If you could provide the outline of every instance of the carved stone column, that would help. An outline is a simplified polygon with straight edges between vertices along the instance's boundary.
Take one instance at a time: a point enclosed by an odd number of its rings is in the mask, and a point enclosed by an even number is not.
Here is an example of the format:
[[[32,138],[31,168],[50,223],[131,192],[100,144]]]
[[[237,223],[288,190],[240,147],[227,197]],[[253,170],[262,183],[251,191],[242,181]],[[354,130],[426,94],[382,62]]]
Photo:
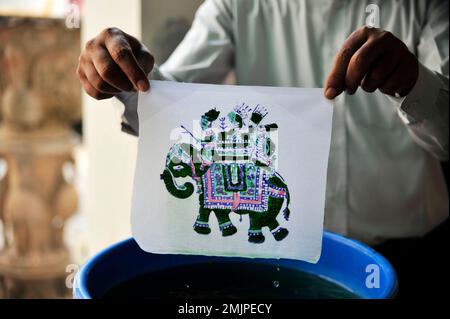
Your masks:
[[[70,171],[74,163],[72,152],[79,140],[70,127],[81,119],[80,87],[74,74],[80,47],[79,30],[68,30],[63,21],[51,19],[0,18],[0,158],[7,162],[6,174],[0,181],[0,221],[3,226],[4,245],[0,252],[0,298],[40,298],[63,297],[71,291],[65,287],[65,267],[71,261],[63,240],[64,222],[77,210],[77,196],[71,181]]]

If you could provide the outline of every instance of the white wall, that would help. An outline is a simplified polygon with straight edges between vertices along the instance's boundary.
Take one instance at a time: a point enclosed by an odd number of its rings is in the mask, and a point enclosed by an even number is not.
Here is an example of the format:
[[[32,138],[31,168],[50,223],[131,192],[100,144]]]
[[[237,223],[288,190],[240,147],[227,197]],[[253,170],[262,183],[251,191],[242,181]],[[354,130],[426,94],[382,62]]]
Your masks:
[[[97,101],[84,94],[83,99],[83,121],[88,164],[87,187],[85,202],[88,232],[89,250],[91,254],[108,245],[130,236],[130,209],[133,178],[137,148],[137,139],[121,132],[120,123],[123,106],[115,100]],[[116,26],[139,38],[141,34],[141,0],[86,0],[84,4],[84,17],[82,23],[82,43],[95,36],[103,29],[109,26]]]
[[[65,17],[67,7],[69,3],[69,0],[0,0],[0,15],[23,16],[43,17],[47,17],[60,18]]]

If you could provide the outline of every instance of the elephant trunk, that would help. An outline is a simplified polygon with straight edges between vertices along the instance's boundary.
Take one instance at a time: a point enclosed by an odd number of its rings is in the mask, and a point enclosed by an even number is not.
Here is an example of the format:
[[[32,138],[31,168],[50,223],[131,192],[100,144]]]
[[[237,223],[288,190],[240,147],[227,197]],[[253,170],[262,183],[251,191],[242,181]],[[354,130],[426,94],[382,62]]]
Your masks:
[[[169,169],[166,168],[160,176],[160,177],[164,182],[165,185],[167,189],[170,194],[177,198],[183,199],[187,198],[192,195],[194,191],[194,187],[192,183],[185,183],[182,185],[178,185],[175,179],[175,178],[172,174]]]

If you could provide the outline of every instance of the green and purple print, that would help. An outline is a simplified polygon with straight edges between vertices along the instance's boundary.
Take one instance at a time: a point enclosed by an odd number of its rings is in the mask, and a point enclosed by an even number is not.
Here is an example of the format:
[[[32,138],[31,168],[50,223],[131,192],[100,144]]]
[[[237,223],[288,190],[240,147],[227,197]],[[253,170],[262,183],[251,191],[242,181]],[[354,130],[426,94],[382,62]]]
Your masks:
[[[212,231],[209,226],[209,219],[211,212],[217,217],[222,236],[230,236],[238,231],[229,218],[230,213],[241,215],[248,214],[250,221],[248,232],[248,240],[253,243],[262,243],[265,239],[262,229],[267,226],[276,241],[280,241],[288,235],[288,230],[280,226],[277,218],[285,202],[286,204],[283,214],[288,221],[290,196],[287,185],[281,176],[276,171],[276,144],[270,136],[279,129],[276,124],[260,125],[262,121],[268,113],[266,109],[258,105],[254,108],[244,104],[236,107],[225,117],[220,117],[220,112],[213,108],[201,116],[200,125],[203,136],[196,138],[191,132],[194,144],[178,143],[172,146],[166,158],[166,166],[161,176],[169,193],[181,199],[191,196],[196,188],[199,195],[199,212],[193,228],[198,234],[208,234]],[[190,182],[178,185],[176,179],[182,177],[190,177],[194,180],[196,187]],[[217,119],[219,125],[213,125]]]

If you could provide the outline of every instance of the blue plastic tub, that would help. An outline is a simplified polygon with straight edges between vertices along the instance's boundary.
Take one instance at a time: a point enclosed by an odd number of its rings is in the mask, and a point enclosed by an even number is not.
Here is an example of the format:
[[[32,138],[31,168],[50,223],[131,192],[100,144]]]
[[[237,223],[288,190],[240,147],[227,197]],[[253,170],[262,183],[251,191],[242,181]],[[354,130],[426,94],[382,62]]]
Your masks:
[[[80,270],[76,275],[73,293],[75,298],[82,299],[98,298],[113,287],[134,277],[170,267],[225,260],[234,262],[271,264],[293,268],[320,276],[339,284],[353,292],[361,298],[378,299],[391,298],[395,296],[397,289],[397,277],[395,271],[391,265],[385,258],[369,247],[361,243],[330,232],[324,232],[322,255],[318,264],[312,264],[300,261],[281,259],[252,259],[233,257],[215,257],[184,255],[167,255],[147,253],[140,249],[136,242],[132,239],[125,240],[106,249],[91,258]],[[366,279],[374,267],[379,270],[379,287],[367,287]]]

